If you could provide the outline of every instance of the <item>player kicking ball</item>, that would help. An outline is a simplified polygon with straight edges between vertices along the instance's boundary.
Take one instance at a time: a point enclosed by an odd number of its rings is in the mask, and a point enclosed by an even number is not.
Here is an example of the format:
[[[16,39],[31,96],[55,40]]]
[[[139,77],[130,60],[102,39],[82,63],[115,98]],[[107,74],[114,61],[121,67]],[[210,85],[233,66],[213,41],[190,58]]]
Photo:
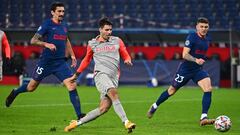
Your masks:
[[[116,114],[119,116],[125,127],[130,134],[136,126],[136,124],[129,121],[121,103],[118,95],[117,90],[119,78],[119,73],[120,69],[119,65],[120,61],[120,55],[123,59],[125,64],[129,66],[132,66],[131,58],[130,57],[123,42],[119,37],[111,36],[112,32],[112,23],[106,18],[104,18],[99,20],[99,29],[100,35],[93,39],[88,42],[87,53],[76,72],[68,81],[75,82],[80,73],[84,71],[88,66],[93,58],[95,63],[94,72],[94,79],[97,89],[100,93],[100,106],[95,109],[87,113],[85,117],[84,117],[79,120],[73,120],[70,124],[63,129],[67,132],[72,130],[81,125],[89,122],[93,120],[107,112],[112,105]]]
[[[213,119],[208,119],[208,111],[210,107],[211,101],[212,90],[211,81],[208,73],[202,69],[203,64],[205,63],[206,57],[206,53],[208,49],[209,38],[208,38],[207,34],[209,27],[209,23],[207,18],[202,17],[197,20],[196,29],[196,33],[192,33],[188,35],[187,40],[186,38],[185,46],[183,49],[182,56],[184,60],[179,66],[172,83],[170,87],[160,95],[156,102],[151,106],[147,114],[148,118],[152,118],[153,115],[157,109],[159,105],[165,101],[171,96],[176,93],[178,89],[179,89],[186,84],[189,80],[193,80],[194,82],[200,86],[203,91],[202,106],[202,114],[200,118],[200,124],[201,126],[213,124],[215,120]]]

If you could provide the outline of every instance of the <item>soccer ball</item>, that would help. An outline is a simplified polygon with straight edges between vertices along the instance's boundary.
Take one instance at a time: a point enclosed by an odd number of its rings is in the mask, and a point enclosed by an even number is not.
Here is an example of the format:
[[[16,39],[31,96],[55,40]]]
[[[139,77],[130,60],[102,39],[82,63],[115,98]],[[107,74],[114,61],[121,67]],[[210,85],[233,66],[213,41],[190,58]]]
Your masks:
[[[218,117],[217,117],[214,124],[216,130],[220,132],[226,132],[230,129],[232,124],[230,118],[228,116],[222,115]]]

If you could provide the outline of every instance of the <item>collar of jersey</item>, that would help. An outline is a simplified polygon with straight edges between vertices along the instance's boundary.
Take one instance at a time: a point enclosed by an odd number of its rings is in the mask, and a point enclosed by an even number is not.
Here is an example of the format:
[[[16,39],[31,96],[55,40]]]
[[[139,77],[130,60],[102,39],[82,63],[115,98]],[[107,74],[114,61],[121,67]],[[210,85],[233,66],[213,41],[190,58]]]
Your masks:
[[[109,42],[112,40],[111,37],[111,35],[108,40],[103,40],[105,39],[100,40],[100,35],[99,35],[94,39],[100,43]]]

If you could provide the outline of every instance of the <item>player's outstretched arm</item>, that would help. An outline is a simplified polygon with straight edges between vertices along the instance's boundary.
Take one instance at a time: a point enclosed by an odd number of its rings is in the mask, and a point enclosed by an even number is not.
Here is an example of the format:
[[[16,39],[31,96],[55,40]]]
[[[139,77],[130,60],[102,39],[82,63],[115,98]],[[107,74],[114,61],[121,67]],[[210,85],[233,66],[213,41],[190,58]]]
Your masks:
[[[52,44],[45,42],[41,41],[42,35],[41,35],[37,33],[32,37],[32,38],[30,42],[32,45],[37,45],[42,46],[48,48],[52,51],[55,51],[56,50],[56,46],[53,44]]]
[[[93,56],[93,52],[91,48],[91,47],[88,46],[87,48],[87,52],[85,56],[77,70],[77,72],[75,74],[77,75],[84,71],[88,66],[91,62]]]
[[[87,68],[91,61],[93,56],[93,52],[91,48],[91,47],[88,46],[87,49],[87,53],[83,60],[82,61],[75,74],[71,77],[67,79],[67,81],[74,82],[75,82],[78,77],[81,73],[82,72]]]

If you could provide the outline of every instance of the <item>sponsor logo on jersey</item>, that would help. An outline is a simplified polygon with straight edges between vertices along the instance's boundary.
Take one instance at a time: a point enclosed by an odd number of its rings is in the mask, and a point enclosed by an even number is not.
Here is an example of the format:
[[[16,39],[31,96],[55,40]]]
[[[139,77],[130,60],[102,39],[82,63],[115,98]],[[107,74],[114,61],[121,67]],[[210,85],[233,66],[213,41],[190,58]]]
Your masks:
[[[58,40],[66,40],[67,36],[66,35],[62,35],[54,34],[53,39]]]
[[[111,52],[116,50],[115,46],[103,46],[105,47],[97,48],[96,47],[96,52]]]
[[[204,50],[197,50],[196,49],[195,54],[199,54],[204,55],[206,54],[206,51]]]

